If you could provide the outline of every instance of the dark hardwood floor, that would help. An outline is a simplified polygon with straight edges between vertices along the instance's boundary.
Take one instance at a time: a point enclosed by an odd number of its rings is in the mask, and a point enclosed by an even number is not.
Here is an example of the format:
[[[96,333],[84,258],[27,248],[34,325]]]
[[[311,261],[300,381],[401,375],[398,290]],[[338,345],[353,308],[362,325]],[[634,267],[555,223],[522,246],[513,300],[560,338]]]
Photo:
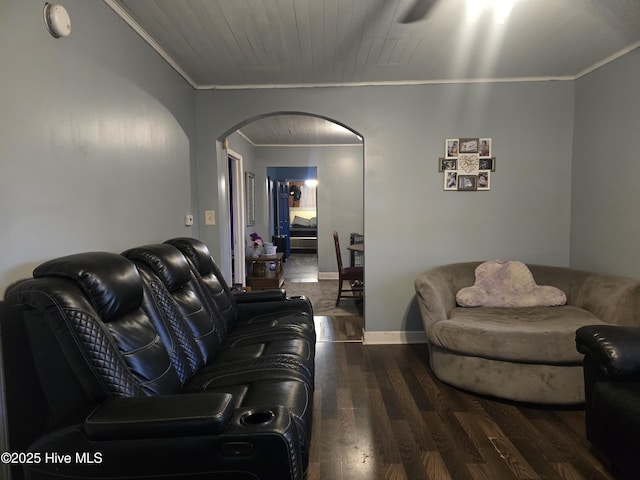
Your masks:
[[[317,339],[318,342],[362,342],[364,319],[362,316],[343,315],[339,316],[315,316],[314,320]]]
[[[349,332],[343,317],[323,318],[317,320],[323,326],[318,339],[316,358],[316,387],[314,399],[314,421],[310,460],[307,480],[408,479],[498,480],[511,479],[615,479],[592,453],[584,432],[584,411],[580,408],[549,408],[514,404],[481,397],[452,388],[436,379],[427,367],[427,345],[369,345],[348,341],[338,332],[327,334],[333,327],[342,325]]]

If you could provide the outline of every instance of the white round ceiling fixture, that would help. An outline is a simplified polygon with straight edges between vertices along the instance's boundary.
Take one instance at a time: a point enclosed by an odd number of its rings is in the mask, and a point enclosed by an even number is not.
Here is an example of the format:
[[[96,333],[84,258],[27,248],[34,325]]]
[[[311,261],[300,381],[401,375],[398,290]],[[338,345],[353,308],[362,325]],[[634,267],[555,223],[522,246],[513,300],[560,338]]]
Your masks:
[[[65,8],[59,4],[51,4],[47,2],[44,7],[44,20],[48,30],[52,36],[57,38],[70,36],[71,31],[70,18]]]

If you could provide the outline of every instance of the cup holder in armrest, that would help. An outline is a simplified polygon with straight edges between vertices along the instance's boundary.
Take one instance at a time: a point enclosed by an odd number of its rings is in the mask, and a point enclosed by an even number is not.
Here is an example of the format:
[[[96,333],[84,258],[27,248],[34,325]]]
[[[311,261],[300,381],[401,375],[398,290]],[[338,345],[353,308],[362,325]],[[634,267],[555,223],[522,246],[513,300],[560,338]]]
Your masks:
[[[273,421],[275,417],[275,413],[270,410],[254,410],[246,412],[242,415],[240,419],[240,423],[247,426],[266,425]]]

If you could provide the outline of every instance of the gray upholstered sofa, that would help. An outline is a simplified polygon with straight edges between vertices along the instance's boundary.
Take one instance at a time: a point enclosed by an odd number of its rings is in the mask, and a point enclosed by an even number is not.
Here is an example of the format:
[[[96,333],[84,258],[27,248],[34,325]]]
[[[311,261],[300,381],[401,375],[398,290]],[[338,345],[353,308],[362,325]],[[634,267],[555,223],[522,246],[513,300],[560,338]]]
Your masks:
[[[439,379],[456,387],[483,394],[516,401],[547,404],[576,404],[584,402],[584,386],[582,365],[583,355],[577,352],[575,345],[575,331],[582,326],[602,323],[640,326],[640,282],[632,279],[553,266],[527,265],[538,285],[556,286],[566,294],[567,304],[562,306],[506,308],[502,307],[461,307],[455,302],[458,290],[475,284],[475,268],[483,262],[468,262],[441,266],[425,271],[415,279],[415,288],[429,345],[431,369]]]

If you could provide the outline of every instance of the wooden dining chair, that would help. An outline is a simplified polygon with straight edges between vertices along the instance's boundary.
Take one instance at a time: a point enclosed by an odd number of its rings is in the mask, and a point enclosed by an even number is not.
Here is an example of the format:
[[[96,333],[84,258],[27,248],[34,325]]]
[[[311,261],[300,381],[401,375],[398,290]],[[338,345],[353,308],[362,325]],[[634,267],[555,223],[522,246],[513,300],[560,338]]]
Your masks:
[[[364,288],[364,267],[360,266],[354,267],[344,267],[342,261],[338,232],[333,230],[333,235],[339,276],[338,295],[336,303],[336,306],[338,306],[342,297],[343,298],[362,299],[362,296]],[[348,282],[349,286],[345,287],[343,282]]]

